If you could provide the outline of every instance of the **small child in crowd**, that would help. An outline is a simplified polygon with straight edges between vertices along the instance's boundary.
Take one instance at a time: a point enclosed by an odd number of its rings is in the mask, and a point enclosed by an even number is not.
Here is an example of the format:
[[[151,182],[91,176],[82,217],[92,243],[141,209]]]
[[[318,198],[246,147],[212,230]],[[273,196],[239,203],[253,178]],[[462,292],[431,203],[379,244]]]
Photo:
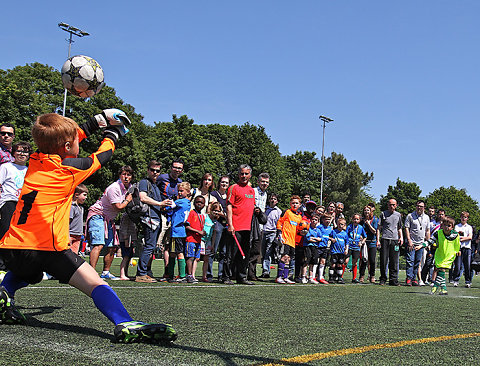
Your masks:
[[[83,184],[79,184],[75,189],[70,212],[70,249],[76,254],[80,253],[79,252],[80,245],[84,231],[83,221],[84,217],[84,209],[82,206],[87,198],[88,192],[88,188]]]
[[[333,228],[330,224],[332,220],[332,216],[329,214],[324,214],[321,219],[321,225],[319,225],[319,229],[321,233],[322,240],[318,243],[319,263],[319,267],[318,282],[324,284],[328,284],[324,277],[324,273],[326,261],[329,251],[330,240],[332,236]]]
[[[366,233],[364,229],[360,224],[361,218],[361,214],[354,214],[352,217],[352,223],[347,227],[346,232],[348,236],[348,252],[347,257],[345,260],[344,268],[347,266],[350,256],[352,256],[352,266],[353,276],[352,283],[359,283],[357,276],[358,261],[360,257],[360,247],[365,244],[366,238]]]
[[[171,221],[171,240],[167,243],[169,256],[170,256],[167,269],[169,282],[185,282],[187,281],[185,269],[186,267],[186,263],[184,255],[187,234],[186,229],[186,220],[190,211],[191,202],[188,198],[190,194],[191,186],[189,182],[182,182],[178,184],[178,199],[174,202],[173,206],[166,209],[168,215]],[[177,259],[179,268],[179,278],[175,280],[175,259]]]
[[[302,283],[318,284],[318,282],[315,278],[315,274],[317,270],[319,257],[318,254],[318,243],[322,240],[320,231],[317,226],[318,226],[320,219],[319,215],[313,213],[311,219],[310,226],[308,232],[305,237],[304,246],[304,254],[305,258],[304,263],[302,270]],[[307,271],[309,271],[308,276],[308,280],[306,277]]]
[[[329,273],[329,283],[333,283],[336,282],[340,284],[344,284],[343,276],[345,257],[348,253],[348,235],[346,231],[346,221],[343,217],[337,220],[338,227],[332,233],[333,238],[331,239],[332,243],[330,249],[331,259]]]
[[[194,209],[190,211],[186,225],[187,234],[186,245],[187,283],[199,283],[195,276],[198,261],[200,260],[201,244],[201,240],[205,233],[204,229],[205,221],[205,215],[201,213],[205,205],[205,198],[202,196],[197,196],[194,200]]]
[[[212,202],[207,210],[207,214],[205,218],[205,223],[203,229],[205,234],[202,238],[202,244],[204,258],[202,272],[203,272],[202,279],[203,282],[212,282],[207,277],[208,268],[210,255],[212,254],[213,248],[213,243],[215,239],[215,233],[214,226],[217,221],[222,210],[221,204],[218,202]]]
[[[291,197],[290,202],[291,208],[287,210],[277,223],[277,236],[281,236],[280,260],[278,264],[278,272],[276,282],[283,284],[294,284],[295,282],[289,279],[289,266],[290,260],[295,258],[295,243],[298,232],[298,225],[302,220],[302,213],[300,209],[301,205],[301,199],[297,194]]]

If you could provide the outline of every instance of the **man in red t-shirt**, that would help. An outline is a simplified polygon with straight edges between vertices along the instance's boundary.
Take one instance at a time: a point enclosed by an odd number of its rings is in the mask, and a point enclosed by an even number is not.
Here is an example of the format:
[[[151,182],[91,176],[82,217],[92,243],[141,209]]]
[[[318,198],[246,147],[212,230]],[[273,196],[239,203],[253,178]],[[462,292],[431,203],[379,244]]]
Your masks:
[[[233,284],[232,280],[233,276],[239,284],[253,285],[253,283],[247,280],[247,273],[250,245],[250,234],[252,218],[255,206],[255,196],[254,189],[248,184],[252,174],[252,168],[245,164],[239,166],[238,175],[238,183],[230,186],[227,193],[227,215],[228,231],[231,235],[230,239],[227,243],[227,253],[225,258],[223,280],[225,284]],[[233,236],[235,235],[244,253],[245,258],[243,258]]]

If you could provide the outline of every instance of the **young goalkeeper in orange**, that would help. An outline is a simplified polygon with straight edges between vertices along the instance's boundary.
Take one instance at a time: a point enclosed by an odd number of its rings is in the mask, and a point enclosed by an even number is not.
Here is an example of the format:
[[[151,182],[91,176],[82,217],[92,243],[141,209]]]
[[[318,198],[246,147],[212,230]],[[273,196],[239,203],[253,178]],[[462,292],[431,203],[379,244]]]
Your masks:
[[[74,120],[53,113],[39,116],[32,128],[32,136],[39,150],[31,155],[29,167],[25,177],[25,181],[8,231],[0,241],[0,252],[9,270],[0,286],[0,322],[8,324],[23,323],[27,320],[14,305],[15,292],[24,287],[41,281],[43,272],[51,274],[62,283],[67,283],[91,297],[96,307],[111,321],[115,324],[114,335],[117,342],[149,341],[154,342],[169,342],[175,340],[177,336],[175,330],[169,325],[134,322],[126,310],[115,292],[103,281],[92,267],[69,249],[69,213],[75,187],[103,166],[112,156],[118,139],[129,131],[124,124],[131,124],[125,113],[117,109],[108,109],[95,116],[79,127]],[[85,158],[78,158],[79,142],[100,128],[104,128],[104,138],[97,152]],[[132,198],[129,194],[123,203],[126,205]]]

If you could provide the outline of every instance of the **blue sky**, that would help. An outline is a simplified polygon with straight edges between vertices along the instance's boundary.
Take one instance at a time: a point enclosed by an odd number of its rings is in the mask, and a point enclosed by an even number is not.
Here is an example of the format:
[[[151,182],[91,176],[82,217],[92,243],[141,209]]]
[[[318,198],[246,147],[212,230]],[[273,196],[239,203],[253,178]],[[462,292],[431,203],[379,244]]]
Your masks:
[[[58,22],[67,22],[92,34],[73,43],[72,54],[84,54],[95,58],[104,69],[107,84],[113,87],[124,101],[133,105],[147,123],[171,120],[171,114],[187,115],[198,123],[242,124],[246,122],[262,125],[284,155],[300,150],[321,152],[322,130],[318,115],[326,115],[336,120],[327,126],[325,150],[327,156],[333,151],[344,154],[348,160],[356,160],[363,171],[375,172],[369,193],[378,198],[398,179],[419,184],[424,196],[441,186],[464,187],[475,200],[480,201],[478,153],[480,136],[479,119],[480,1],[356,1],[198,1],[115,1],[49,2],[27,1],[2,4],[0,69],[6,69],[37,61],[60,69],[67,56],[67,34],[57,27]]]

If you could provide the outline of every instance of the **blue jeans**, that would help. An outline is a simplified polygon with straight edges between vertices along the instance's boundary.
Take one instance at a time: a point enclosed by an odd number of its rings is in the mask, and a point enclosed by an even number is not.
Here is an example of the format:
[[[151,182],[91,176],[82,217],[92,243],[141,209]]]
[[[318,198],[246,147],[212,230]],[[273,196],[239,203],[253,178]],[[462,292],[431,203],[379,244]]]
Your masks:
[[[407,247],[406,256],[405,254],[406,264],[406,275],[407,279],[414,280],[415,280],[418,269],[421,262],[423,256],[424,248],[423,248],[416,250],[413,249],[409,251]]]
[[[151,256],[153,252],[156,247],[157,239],[161,229],[161,224],[154,230],[144,224],[142,224],[144,231],[144,247],[141,255],[139,261],[137,269],[137,276],[143,276],[147,274],[148,270],[148,264]]]
[[[265,231],[263,236],[262,255],[263,259],[262,266],[262,274],[270,274],[270,267],[274,250],[272,243],[275,238],[276,234],[276,232]]]
[[[222,225],[219,221],[216,221],[214,228],[215,232],[215,239],[211,253],[209,257],[209,262],[207,272],[207,278],[213,278],[213,263],[215,254],[218,249],[218,278],[221,279],[223,274],[223,268],[224,260],[226,253],[226,246],[225,244],[227,239],[226,226]]]

